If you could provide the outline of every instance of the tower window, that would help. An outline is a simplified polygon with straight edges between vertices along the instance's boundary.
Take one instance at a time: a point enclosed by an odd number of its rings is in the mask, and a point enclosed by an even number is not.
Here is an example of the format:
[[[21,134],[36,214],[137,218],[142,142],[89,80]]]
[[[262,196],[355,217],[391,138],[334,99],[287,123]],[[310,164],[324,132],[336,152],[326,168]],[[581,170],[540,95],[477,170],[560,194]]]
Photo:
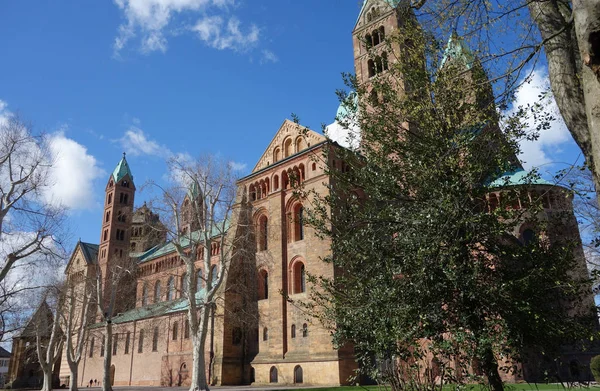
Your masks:
[[[367,61],[368,69],[368,73],[369,77],[374,77],[376,73],[375,64],[373,60],[371,59]]]
[[[174,299],[174,293],[175,289],[174,278],[172,275],[168,280],[167,287],[167,301],[170,301]]]
[[[263,330],[263,341],[267,341],[269,336],[268,335],[268,328],[265,327]]]
[[[116,355],[118,350],[118,334],[115,334],[113,337],[112,355]]]
[[[152,345],[152,350],[153,352],[157,352],[158,350],[158,343],[159,333],[159,329],[160,328],[156,327],[154,329]]]
[[[129,354],[130,345],[131,333],[129,330],[126,335],[125,348],[125,354]]]
[[[138,353],[143,353],[144,337],[144,329],[140,330],[139,336],[138,349]]]
[[[259,272],[259,285],[258,298],[259,300],[268,299],[268,272],[264,269]]]
[[[142,306],[146,306],[148,303],[148,286],[147,282],[144,282],[142,290]]]
[[[178,339],[178,322],[174,322],[173,324],[172,335],[172,340],[175,341]]]
[[[367,34],[364,39],[365,41],[365,45],[367,49],[370,49],[373,45],[372,37],[371,34]]]
[[[109,222],[110,218],[110,211],[107,211],[106,213],[105,222]]]
[[[384,26],[380,26],[382,27],[379,27],[379,37],[381,42],[383,42],[385,39],[385,30]]]
[[[291,327],[291,337],[292,339],[296,338],[296,327],[297,326],[293,325]]]
[[[110,193],[109,195],[108,193],[107,203],[109,206],[112,202],[112,193]]]
[[[156,281],[155,285],[154,294],[154,303],[156,303],[160,302],[161,294],[161,290],[160,281]]]
[[[94,353],[94,347],[95,339],[93,336],[90,343],[89,352],[89,357],[92,358]]]
[[[308,337],[308,328],[306,323],[304,323],[302,329],[302,336],[303,338]]]
[[[102,357],[103,357],[105,353],[105,347],[106,339],[104,335],[102,338],[101,348],[100,355]]]
[[[380,44],[380,39],[379,32],[380,31],[376,30],[372,32],[373,44],[373,46],[376,46]]]

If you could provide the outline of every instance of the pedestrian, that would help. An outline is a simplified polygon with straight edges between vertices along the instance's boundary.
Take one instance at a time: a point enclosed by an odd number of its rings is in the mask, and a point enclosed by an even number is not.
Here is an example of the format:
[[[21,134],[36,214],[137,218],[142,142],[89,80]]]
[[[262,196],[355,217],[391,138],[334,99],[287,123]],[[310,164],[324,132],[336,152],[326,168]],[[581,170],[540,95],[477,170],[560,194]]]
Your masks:
[[[93,379],[90,379],[89,383],[89,387],[92,387],[93,381]]]

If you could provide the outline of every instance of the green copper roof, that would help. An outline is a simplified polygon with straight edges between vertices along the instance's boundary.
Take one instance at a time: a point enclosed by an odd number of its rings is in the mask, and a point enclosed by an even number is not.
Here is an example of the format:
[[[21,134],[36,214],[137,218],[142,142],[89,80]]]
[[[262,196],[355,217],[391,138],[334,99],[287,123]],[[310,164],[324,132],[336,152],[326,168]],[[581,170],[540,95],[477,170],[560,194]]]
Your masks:
[[[129,175],[130,179],[133,180],[133,176],[130,169],[125,157],[125,153],[124,152],[123,157],[116,167],[112,174],[115,181],[115,182],[119,182],[121,180],[127,175]]]
[[[346,118],[350,112],[355,111],[358,107],[358,94],[352,90],[348,95],[345,100],[341,102],[337,110],[336,115],[336,120],[340,120]]]
[[[532,175],[521,168],[518,168],[514,170],[503,174],[498,178],[490,183],[489,187],[495,188],[511,186],[532,185],[539,185],[554,186],[555,184],[545,180],[537,175]]]
[[[446,62],[450,60],[458,60],[462,62],[468,69],[471,69],[475,61],[475,57],[463,39],[455,32],[453,32],[450,37],[446,46],[442,60],[439,68],[443,67]]]
[[[165,301],[153,304],[143,307],[138,307],[120,314],[119,314],[112,319],[112,324],[119,324],[170,314],[184,311],[188,309],[188,302],[187,298],[180,298],[172,301]],[[197,305],[202,305],[205,287],[196,293],[196,301]],[[97,323],[90,327],[94,328],[102,327],[102,323]]]

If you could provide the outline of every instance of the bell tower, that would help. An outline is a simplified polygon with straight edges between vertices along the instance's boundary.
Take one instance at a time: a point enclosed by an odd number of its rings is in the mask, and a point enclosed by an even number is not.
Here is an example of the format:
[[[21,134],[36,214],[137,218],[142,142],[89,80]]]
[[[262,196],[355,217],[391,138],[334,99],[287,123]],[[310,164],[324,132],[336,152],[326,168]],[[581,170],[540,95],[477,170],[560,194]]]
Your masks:
[[[110,176],[105,189],[105,198],[98,261],[102,274],[105,295],[106,293],[107,279],[110,278],[111,269],[114,265],[125,261],[129,256],[130,229],[134,202],[135,188],[133,177],[124,153],[123,156]]]

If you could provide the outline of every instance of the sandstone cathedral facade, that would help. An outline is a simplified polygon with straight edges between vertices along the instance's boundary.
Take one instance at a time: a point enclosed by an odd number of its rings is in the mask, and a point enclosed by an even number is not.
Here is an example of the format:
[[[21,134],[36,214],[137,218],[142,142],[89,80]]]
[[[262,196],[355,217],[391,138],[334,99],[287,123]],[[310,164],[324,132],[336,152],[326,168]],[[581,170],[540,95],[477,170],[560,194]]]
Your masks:
[[[242,321],[236,318],[238,301],[224,293],[219,306],[213,310],[206,352],[209,380],[213,384],[313,384],[334,385],[347,384],[357,367],[351,346],[336,350],[332,344],[329,331],[292,303],[308,299],[307,273],[331,277],[337,272],[332,265],[320,261],[330,250],[330,242],[317,238],[314,231],[302,223],[303,204],[294,194],[291,181],[301,181],[306,190],[326,194],[330,182],[325,169],[340,163],[334,161],[322,162],[323,148],[331,148],[331,142],[322,134],[306,129],[300,134],[295,123],[285,120],[249,175],[238,181],[237,208],[244,202],[250,207],[256,242],[250,248],[253,281],[256,291],[250,302],[244,303],[247,319]],[[137,264],[136,280],[131,282],[131,302],[125,301],[114,320],[113,333],[111,379],[114,385],[140,385],[171,386],[188,385],[191,377],[192,349],[183,290],[185,267],[159,228],[162,222],[146,205],[134,209],[136,186],[133,172],[124,155],[107,181],[99,244],[78,242],[65,271],[68,280],[93,279],[98,268],[106,275],[109,259],[114,255],[131,257]],[[403,26],[395,0],[365,0],[353,32],[355,71],[359,82],[366,86],[375,75],[386,72],[396,56],[385,51],[395,48],[383,44],[384,38]],[[91,329],[79,367],[79,379],[69,379],[70,373],[64,354],[57,372],[62,384],[76,381],[80,387],[102,378],[105,341],[102,327]],[[526,189],[529,194],[543,194],[545,211],[572,211],[571,201],[550,183],[541,180]],[[9,374],[11,380],[26,375],[19,365],[19,354],[24,354],[17,338],[13,352],[16,358]],[[526,173],[518,167],[502,184],[517,186]],[[200,290],[204,278],[214,274],[214,270],[202,270],[201,261],[196,265]],[[531,234],[531,228],[524,225],[512,233],[519,239]],[[490,204],[496,204],[502,190],[490,193]],[[339,131],[339,124],[331,124],[329,131],[333,139]],[[341,105],[337,116],[345,115],[347,110]],[[217,258],[220,249],[215,247],[211,253]],[[226,279],[224,291],[232,282]]]

